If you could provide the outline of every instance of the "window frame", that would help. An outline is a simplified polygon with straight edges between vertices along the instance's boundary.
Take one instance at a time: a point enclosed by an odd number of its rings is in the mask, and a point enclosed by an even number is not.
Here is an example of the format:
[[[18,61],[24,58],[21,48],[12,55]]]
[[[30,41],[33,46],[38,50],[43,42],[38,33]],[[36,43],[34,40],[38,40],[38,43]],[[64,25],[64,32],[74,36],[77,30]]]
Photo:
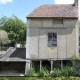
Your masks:
[[[48,40],[47,45],[49,47],[57,47],[57,32],[48,32],[47,35]],[[49,37],[49,33],[52,33],[52,39],[50,44]],[[56,40],[54,42],[53,38],[53,34],[56,34]],[[56,42],[56,44],[54,45],[51,43]]]

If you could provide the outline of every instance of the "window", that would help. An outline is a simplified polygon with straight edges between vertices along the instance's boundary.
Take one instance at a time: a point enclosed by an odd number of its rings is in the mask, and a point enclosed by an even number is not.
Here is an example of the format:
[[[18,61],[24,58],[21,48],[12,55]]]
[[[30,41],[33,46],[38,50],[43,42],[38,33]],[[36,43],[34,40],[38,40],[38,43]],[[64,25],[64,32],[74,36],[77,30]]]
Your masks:
[[[57,46],[57,33],[50,32],[49,34],[48,32],[48,45],[49,47],[56,46]]]

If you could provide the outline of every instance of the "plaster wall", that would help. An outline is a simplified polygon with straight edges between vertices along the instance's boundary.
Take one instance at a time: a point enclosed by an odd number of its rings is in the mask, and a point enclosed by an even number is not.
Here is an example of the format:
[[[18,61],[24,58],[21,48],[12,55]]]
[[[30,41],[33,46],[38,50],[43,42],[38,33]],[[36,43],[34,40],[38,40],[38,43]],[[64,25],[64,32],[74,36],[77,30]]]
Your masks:
[[[77,19],[63,19],[63,24],[54,24],[54,19],[28,19],[29,23],[28,22],[29,26],[29,50],[30,58],[33,59],[62,59],[71,58],[73,54],[79,55],[78,54],[78,38],[77,34],[78,36],[78,30],[77,32],[78,28],[77,23]],[[48,47],[48,32],[56,32],[57,34],[57,47]],[[58,23],[60,23],[59,21]],[[77,26],[77,30],[76,28]]]
[[[32,59],[37,59],[38,57],[38,39],[39,29],[37,28],[30,28],[30,29],[29,33],[30,31],[29,37],[30,35],[29,42],[29,49],[30,47],[29,51],[30,57]]]

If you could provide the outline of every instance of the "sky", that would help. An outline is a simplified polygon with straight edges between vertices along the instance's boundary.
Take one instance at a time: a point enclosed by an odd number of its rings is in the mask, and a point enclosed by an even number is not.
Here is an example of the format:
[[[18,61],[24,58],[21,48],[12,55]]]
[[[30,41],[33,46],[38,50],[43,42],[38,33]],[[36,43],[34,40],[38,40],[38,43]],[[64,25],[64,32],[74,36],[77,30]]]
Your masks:
[[[26,21],[26,16],[31,12],[38,6],[41,4],[73,4],[74,2],[74,0],[0,0],[0,18],[3,16],[11,17],[13,14],[19,18],[20,19],[24,21],[25,23]],[[80,11],[79,10],[79,12],[80,12]]]

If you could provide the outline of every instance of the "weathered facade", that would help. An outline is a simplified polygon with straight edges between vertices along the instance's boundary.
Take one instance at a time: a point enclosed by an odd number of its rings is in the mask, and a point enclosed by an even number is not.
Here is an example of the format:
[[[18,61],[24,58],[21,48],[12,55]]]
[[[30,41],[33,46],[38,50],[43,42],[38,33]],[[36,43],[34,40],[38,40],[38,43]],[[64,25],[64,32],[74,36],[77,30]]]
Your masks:
[[[73,54],[75,53],[78,57],[78,49],[76,51],[76,48],[78,48],[77,43],[76,44],[77,34],[76,36],[77,32],[76,29],[78,28],[77,23],[77,19],[65,19],[61,20],[63,21],[60,25],[58,24],[53,24],[55,20],[56,19],[37,19],[37,22],[36,19],[28,19],[30,23],[29,26],[30,24],[29,31],[29,37],[30,35],[29,40],[29,49],[30,47],[29,53],[30,57],[27,58],[35,60],[33,59],[55,59],[53,60],[60,59],[58,60],[63,59],[67,59],[72,57],[72,53]],[[48,43],[48,34],[49,32],[53,32],[57,33],[57,46],[50,46],[49,48]],[[38,27],[41,26],[42,25],[44,27]],[[43,22],[41,25],[42,20]],[[38,26],[37,25],[38,23]]]
[[[74,4],[60,5],[55,5],[51,4],[45,5],[41,5],[34,10],[27,16],[27,42],[26,57],[27,61],[26,61],[27,63],[26,64],[27,68],[30,68],[31,65],[29,64],[33,61],[40,61],[40,69],[42,66],[42,61],[46,60],[50,60],[51,64],[51,69],[52,71],[53,63],[56,60],[61,60],[61,65],[63,65],[62,62],[63,64],[62,60],[70,60],[74,53],[77,57],[79,57],[78,42],[78,0],[75,0]]]

